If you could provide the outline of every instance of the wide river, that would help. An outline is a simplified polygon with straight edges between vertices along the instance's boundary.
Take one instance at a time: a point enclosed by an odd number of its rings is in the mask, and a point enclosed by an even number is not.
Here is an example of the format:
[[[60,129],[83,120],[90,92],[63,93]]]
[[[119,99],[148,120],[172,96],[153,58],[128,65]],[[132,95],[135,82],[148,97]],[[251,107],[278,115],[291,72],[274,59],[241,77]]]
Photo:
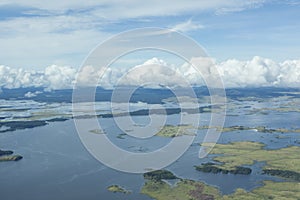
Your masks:
[[[150,198],[139,193],[144,181],[142,174],[132,174],[120,172],[107,167],[91,156],[82,144],[76,131],[73,119],[62,122],[52,122],[46,126],[0,134],[0,148],[11,150],[25,158],[17,162],[0,162],[0,188],[1,200],[38,199],[48,200],[60,199],[67,200],[86,199],[90,200],[111,199],[118,199],[145,200]],[[203,139],[205,131],[200,130],[192,145],[182,157],[167,168],[179,177],[202,181],[219,188],[223,194],[231,193],[237,188],[242,188],[250,190],[261,185],[262,180],[281,180],[261,174],[261,166],[265,163],[256,163],[252,168],[254,172],[250,175],[232,175],[203,173],[195,170],[193,166],[209,161],[211,157],[198,159],[199,144]],[[300,114],[295,112],[283,113],[271,112],[267,115],[249,115],[227,116],[225,126],[240,125],[253,127],[262,125],[271,128],[290,128],[299,126]],[[271,149],[280,148],[290,145],[300,145],[295,141],[300,141],[299,133],[287,133],[282,137],[278,137],[282,133],[261,133],[250,130],[247,131],[223,133],[218,142],[224,143],[249,140],[263,142]],[[154,150],[168,143],[171,139],[156,136],[148,140],[138,141],[128,136],[117,137],[122,132],[115,125],[113,119],[107,118],[100,121],[113,143],[127,150],[135,152],[145,152]],[[120,185],[133,192],[130,194],[121,194],[108,192],[107,187],[114,184]],[[179,115],[173,115],[168,118],[170,124],[177,121]],[[204,114],[200,117],[205,125],[209,118],[209,114]],[[135,116],[134,120],[143,120],[144,116]],[[81,119],[88,124],[88,119]]]

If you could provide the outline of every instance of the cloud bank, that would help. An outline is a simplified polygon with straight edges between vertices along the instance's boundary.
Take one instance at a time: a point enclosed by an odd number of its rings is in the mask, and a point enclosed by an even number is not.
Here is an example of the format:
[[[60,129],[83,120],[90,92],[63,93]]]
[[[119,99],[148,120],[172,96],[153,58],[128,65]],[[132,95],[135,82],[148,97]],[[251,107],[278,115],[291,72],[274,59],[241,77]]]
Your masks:
[[[139,65],[137,65],[132,68],[111,68],[104,72],[92,66],[84,66],[80,71],[70,66],[64,66],[52,65],[47,67],[41,71],[27,70],[20,68],[17,69],[6,66],[0,66],[0,88],[40,87],[44,87],[49,90],[72,88],[76,82],[83,86],[92,86],[96,84],[105,88],[111,88],[116,85],[129,85],[150,87],[173,86],[184,86],[188,83],[197,86],[205,85],[203,79],[189,63],[185,63],[179,67],[173,64],[169,64],[162,60],[157,58],[152,58]],[[300,87],[300,60],[289,60],[279,63],[274,62],[273,60],[256,56],[252,59],[247,61],[243,61],[232,59],[219,63],[215,64],[218,71],[223,80],[224,84],[226,88],[239,87],[263,87],[267,86],[286,87]],[[212,72],[211,63],[198,57],[197,62],[201,63],[204,68],[202,71],[202,77],[207,78],[217,72]],[[36,94],[28,94],[29,97]]]
[[[17,69],[2,65],[0,68],[0,88],[7,88],[11,89],[13,88],[40,87],[44,87],[50,90],[55,89],[59,89],[72,88],[76,76],[77,70],[71,67],[65,66],[60,66],[54,65],[46,67],[43,71],[25,70],[21,68]],[[32,94],[27,94],[30,95]]]

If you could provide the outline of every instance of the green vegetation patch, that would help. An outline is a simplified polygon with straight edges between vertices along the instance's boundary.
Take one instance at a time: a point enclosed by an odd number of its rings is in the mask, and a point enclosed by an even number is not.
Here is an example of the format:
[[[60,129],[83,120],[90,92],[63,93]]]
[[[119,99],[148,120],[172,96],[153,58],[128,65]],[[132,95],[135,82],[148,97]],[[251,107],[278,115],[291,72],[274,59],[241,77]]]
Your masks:
[[[263,186],[256,189],[250,192],[248,192],[242,189],[237,189],[235,193],[230,195],[226,195],[222,197],[222,199],[227,200],[262,200],[266,199],[283,200],[291,200],[300,199],[300,183],[290,182],[279,182],[265,181]]]
[[[13,155],[14,152],[9,150],[3,151],[5,150],[0,150],[0,162],[3,161],[18,161],[22,159],[23,157],[19,155]]]
[[[239,166],[234,168],[234,169],[229,170],[225,169],[222,168],[222,165],[213,163],[205,163],[199,166],[195,166],[195,168],[196,170],[208,173],[218,173],[229,174],[227,173],[234,174],[238,174],[247,175],[251,174],[252,170],[250,168],[246,167]]]
[[[294,172],[295,171],[284,170],[268,169],[264,169],[263,172],[264,174],[268,174],[274,176],[278,176],[280,177],[292,179],[300,182],[300,173]]]
[[[155,170],[157,171],[153,171],[149,172],[143,174],[145,175],[143,175],[145,179],[149,180],[160,181],[163,179],[177,179],[177,178],[174,174],[169,171],[165,170]]]
[[[174,186],[170,185],[164,181],[151,178],[149,179],[147,178],[145,185],[141,188],[141,193],[145,194],[154,199],[159,200],[198,200],[202,199],[207,200],[219,199],[226,200],[256,200],[275,199],[282,200],[280,199],[289,200],[300,199],[300,182],[282,182],[264,181],[264,185],[260,187],[248,192],[243,189],[237,189],[234,194],[226,195],[222,196],[217,188],[209,186],[204,183],[196,181],[184,179],[180,179]],[[159,170],[153,174],[172,174],[171,172],[164,170]],[[146,177],[145,175],[150,173],[147,173],[143,176]]]
[[[185,135],[195,135],[195,133],[191,133],[193,132],[190,130],[195,128],[191,125],[176,125],[178,126],[170,125],[166,125],[155,135],[163,137],[173,137]]]
[[[252,165],[256,161],[261,162],[265,161],[267,163],[263,170],[280,170],[280,173],[269,173],[270,175],[274,175],[295,180],[298,180],[298,176],[300,172],[300,147],[296,146],[292,146],[284,148],[273,150],[267,150],[262,148],[266,145],[261,143],[253,142],[234,142],[236,143],[222,144],[216,144],[212,151],[209,153],[214,154],[224,154],[221,156],[214,157],[214,161],[221,162],[222,164],[220,167],[225,170],[232,170],[239,166],[246,165]],[[285,174],[290,174],[293,173],[293,176],[289,175],[282,175]],[[205,146],[207,144],[201,144]]]
[[[95,129],[88,131],[95,134],[105,134],[105,132],[103,130],[99,129]]]
[[[116,185],[112,185],[108,187],[107,186],[107,190],[114,193],[118,193],[129,194],[132,192],[128,190],[127,190],[120,186]]]
[[[160,180],[148,179],[143,187],[142,188],[140,193],[145,194],[157,200],[195,200],[200,199],[211,200],[218,199],[220,196],[218,189],[215,188],[207,185],[203,183],[191,180],[184,180],[180,179],[176,184],[175,186],[172,186],[165,182]]]
[[[3,155],[5,156],[0,156],[0,162],[5,161],[18,161],[22,159],[23,157],[19,155]]]
[[[141,189],[141,193],[147,195],[152,198],[158,200],[203,200],[201,199],[208,200],[220,199],[225,200],[263,200],[268,199],[289,200],[300,199],[300,183],[296,182],[281,182],[265,181],[263,186],[248,192],[243,189],[237,189],[234,194],[226,195],[222,196],[217,188],[209,186],[204,183],[196,181],[184,179],[180,179],[175,186],[172,186],[163,181],[147,180],[145,184]]]
[[[277,133],[275,132],[282,133],[300,133],[300,129],[294,129],[276,128],[277,129],[268,128],[264,126],[251,127],[243,126],[235,126],[225,127],[221,127],[215,126],[217,127],[204,126],[199,127],[200,130],[207,129],[217,129],[218,131],[225,132],[239,131],[248,130],[254,130],[258,132],[267,133]]]

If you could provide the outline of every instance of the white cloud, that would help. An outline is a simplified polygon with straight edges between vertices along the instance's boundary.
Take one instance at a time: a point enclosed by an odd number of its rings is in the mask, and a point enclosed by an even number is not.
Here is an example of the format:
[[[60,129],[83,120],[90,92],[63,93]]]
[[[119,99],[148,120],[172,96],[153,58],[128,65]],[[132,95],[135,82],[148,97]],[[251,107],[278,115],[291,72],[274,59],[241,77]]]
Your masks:
[[[1,52],[0,60],[5,61],[3,64],[16,67],[20,66],[32,69],[32,65],[44,66],[52,64],[57,64],[79,66],[86,54],[100,42],[111,36],[111,31],[104,29],[107,27],[111,28],[114,24],[130,19],[141,20],[148,17],[176,16],[183,14],[191,14],[209,10],[212,11],[223,8],[231,9],[236,7],[241,8],[248,8],[250,4],[257,4],[263,0],[225,0],[195,1],[191,0],[183,1],[178,0],[172,1],[158,1],[160,0],[148,1],[132,0],[128,1],[106,0],[87,0],[84,2],[77,0],[54,0],[50,1],[22,0],[0,0],[0,6],[25,7],[26,9],[25,14],[30,16],[26,17],[23,12],[20,18],[17,13],[15,17],[0,20],[0,40],[1,48],[6,50]],[[174,28],[180,31],[190,31],[200,28],[202,26],[191,21],[176,25]]]
[[[149,60],[148,60],[142,64],[138,65],[126,72],[124,76],[120,80],[118,83],[120,85],[130,85],[150,87],[158,87],[161,85],[172,87],[173,86],[185,86],[187,85],[183,76],[182,76],[177,72],[176,71],[174,66],[168,64],[162,60],[161,60],[157,58],[153,58]]]
[[[59,89],[72,88],[76,74],[76,70],[74,68],[65,66],[59,66],[53,65],[45,68],[45,70],[43,71],[25,70],[21,68],[13,68],[1,65],[0,68],[0,87],[9,88],[9,89],[13,88],[28,87],[44,87],[48,89]]]
[[[239,12],[244,10],[246,9],[253,8],[257,8],[262,6],[266,1],[267,0],[254,0],[250,1],[244,1],[244,3],[242,4],[238,3],[235,5],[230,6],[220,7],[216,9],[216,14],[219,15],[235,12]]]
[[[20,0],[1,0],[0,5],[14,4],[38,9],[44,14],[46,10],[50,13],[63,13],[71,10],[72,11],[76,10],[83,11],[90,9],[95,12],[92,13],[102,18],[112,19],[144,17],[145,16],[165,16],[176,15],[186,13],[196,12],[207,10],[214,10],[224,8],[246,8],[261,5],[265,0],[212,0],[208,1],[204,0],[197,0],[199,1],[189,0],[183,1],[179,0],[165,1],[155,0],[151,1],[129,0],[122,1],[114,0],[104,0],[100,1],[96,0],[86,0],[83,4],[81,0],[64,0],[66,1],[55,0],[44,2],[45,1],[27,0],[26,1]],[[131,8],[129,9],[123,9],[125,8]],[[34,11],[38,13],[38,10]]]
[[[40,91],[37,91],[33,92],[28,92],[23,96],[29,98],[37,96],[37,95],[43,93]]]
[[[44,85],[42,74],[38,72],[31,70],[32,71],[27,71],[21,68],[18,69],[5,66],[1,65],[3,66],[0,66],[0,86],[3,87],[10,88],[29,87],[34,86],[38,87]]]
[[[300,60],[293,60],[295,61],[288,60],[282,63],[276,63],[269,59],[263,58],[256,56],[252,60],[248,61],[241,61],[233,59],[218,64],[218,68],[221,74],[224,81],[226,87],[247,87],[271,86],[292,87],[300,87]]]
[[[59,89],[72,88],[76,81],[81,86],[93,86],[98,83],[100,87],[111,88],[116,85],[128,85],[152,87],[168,86],[169,87],[184,86],[188,83],[194,85],[204,85],[203,78],[211,84],[215,82],[216,74],[219,72],[224,83],[225,87],[256,87],[267,86],[290,87],[300,87],[300,60],[287,60],[281,63],[277,63],[269,59],[256,56],[252,59],[247,61],[243,61],[232,59],[219,63],[215,64],[218,72],[211,67],[215,63],[207,58],[192,58],[191,63],[201,66],[200,75],[190,64],[186,63],[178,67],[167,63],[161,59],[155,58],[148,60],[141,64],[129,69],[120,67],[110,68],[106,71],[100,70],[92,66],[86,66],[81,69],[79,77],[78,72],[75,68],[64,66],[60,66],[54,65],[46,67],[43,71],[37,71],[12,68],[5,66],[0,66],[0,87],[10,88],[29,87],[44,87],[48,89]],[[27,96],[36,95],[29,93]]]
[[[204,85],[204,78],[208,84],[214,85],[218,73],[219,73],[224,83],[225,87],[252,87],[269,86],[292,87],[300,87],[300,60],[288,60],[281,63],[277,63],[269,59],[256,56],[252,59],[248,61],[242,61],[234,59],[229,60],[219,63],[214,63],[214,60],[206,58],[193,58],[190,62],[201,67],[199,72],[196,71],[194,67],[187,63],[185,63],[179,67],[168,63],[158,58],[153,58],[146,61],[142,64],[135,66],[128,71],[128,69],[112,68],[105,72],[97,70],[91,66],[83,68],[85,72],[80,81],[88,85],[94,84],[98,81],[101,86],[106,87],[111,87],[116,84],[125,85],[144,85],[148,87],[158,87],[161,85],[172,87],[173,86],[186,86],[187,83],[194,85]],[[99,74],[103,74],[102,79],[99,81]],[[216,68],[211,68],[212,64],[216,66]]]
[[[300,60],[288,60],[281,63],[280,64],[281,68],[281,72],[279,76],[278,75],[278,80],[281,84],[282,86],[299,87],[300,87]]]
[[[5,61],[5,64],[16,67],[21,66],[27,68],[33,68],[33,65],[44,66],[51,64],[67,64],[79,66],[82,61],[89,51],[93,48],[100,42],[112,35],[100,29],[104,24],[109,23],[105,20],[97,18],[89,14],[78,14],[62,14],[37,17],[21,17],[11,18],[4,20],[0,20],[0,40],[1,48],[6,50],[5,51],[1,51],[0,60]]]
[[[174,31],[184,32],[195,31],[193,30],[203,29],[204,27],[203,25],[193,22],[190,18],[188,21],[174,25],[174,26],[170,28],[176,30]]]
[[[76,77],[76,70],[73,68],[66,66],[59,66],[53,65],[48,67],[47,67],[44,72],[45,79],[47,86],[48,89],[59,89],[70,88],[73,86],[75,77]]]

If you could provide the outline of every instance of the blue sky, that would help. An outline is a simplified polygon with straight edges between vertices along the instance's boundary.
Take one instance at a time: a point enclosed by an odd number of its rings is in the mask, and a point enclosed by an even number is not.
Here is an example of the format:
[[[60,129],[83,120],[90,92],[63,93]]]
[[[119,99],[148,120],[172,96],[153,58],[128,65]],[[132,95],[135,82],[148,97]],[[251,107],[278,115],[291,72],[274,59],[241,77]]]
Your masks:
[[[300,45],[300,1],[294,0],[244,0],[176,1],[151,1],[147,2],[135,0],[129,1],[119,1],[111,0],[95,1],[91,0],[83,1],[61,1],[55,0],[47,2],[43,1],[1,0],[0,5],[0,41],[1,47],[0,64],[12,67],[21,67],[27,69],[41,69],[53,64],[71,66],[77,68],[81,65],[84,59],[95,46],[114,34],[134,28],[151,27],[173,28],[193,38],[207,50],[208,54],[220,62],[230,59],[250,60],[255,56],[269,58],[277,62],[294,59],[299,59]]]

